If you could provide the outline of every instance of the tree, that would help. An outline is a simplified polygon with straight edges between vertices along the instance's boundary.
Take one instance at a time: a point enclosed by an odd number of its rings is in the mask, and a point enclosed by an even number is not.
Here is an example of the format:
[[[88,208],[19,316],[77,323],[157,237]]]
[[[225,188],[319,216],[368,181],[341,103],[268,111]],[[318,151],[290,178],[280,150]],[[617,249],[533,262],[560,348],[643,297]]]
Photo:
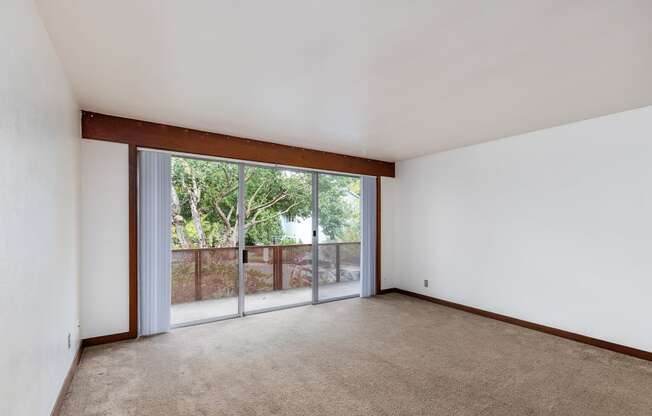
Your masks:
[[[324,234],[332,241],[342,240],[349,241],[359,241],[360,237],[360,179],[351,177],[335,175],[319,175],[319,224]]]
[[[171,196],[172,204],[171,208],[172,216],[172,221],[178,242],[181,248],[191,248],[187,238],[185,228],[185,221],[182,215],[181,216],[179,197],[173,184],[171,187]]]
[[[187,159],[182,158],[180,159],[174,158],[179,161],[180,169],[175,171],[173,168],[173,173],[178,171],[181,188],[188,197],[188,205],[190,209],[192,219],[198,241],[199,247],[203,248],[207,247],[207,243],[206,238],[201,221],[201,215],[199,209],[199,205],[201,202],[201,192],[204,184],[199,182],[202,176],[201,169],[207,167],[202,164],[192,163]],[[201,172],[198,172],[198,167]]]
[[[237,245],[237,233],[238,166],[230,163],[180,158],[172,158],[172,226],[174,247],[227,247]],[[311,214],[311,174],[286,170],[252,167],[247,166],[245,170],[245,244],[280,244],[285,238],[281,225],[281,217],[307,219]],[[352,202],[359,198],[359,179],[341,176],[320,175],[320,221],[323,231],[332,239],[348,237],[359,241],[359,209],[352,208]]]
[[[260,243],[265,244],[273,244],[280,243],[283,237],[280,221],[282,215],[289,219],[300,218],[308,218],[311,214],[311,179],[310,174],[284,170],[248,167],[245,172],[246,193],[245,204],[245,236],[246,244]]]

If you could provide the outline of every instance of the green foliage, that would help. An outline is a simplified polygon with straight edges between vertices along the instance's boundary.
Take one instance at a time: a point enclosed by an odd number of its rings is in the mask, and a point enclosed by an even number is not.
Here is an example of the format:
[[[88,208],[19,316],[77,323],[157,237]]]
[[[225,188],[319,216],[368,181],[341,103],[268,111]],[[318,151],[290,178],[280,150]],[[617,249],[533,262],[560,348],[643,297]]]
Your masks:
[[[255,167],[246,167],[245,172],[245,186],[246,190],[245,203],[245,209],[247,216],[245,222],[247,226],[245,241],[246,245],[261,244],[278,244],[285,237],[281,226],[281,215],[291,220],[297,218],[309,218],[311,213],[311,179],[310,174],[298,172]]]
[[[359,178],[345,176],[329,175],[319,175],[319,223],[323,233],[327,236],[330,241],[360,241],[360,182]]]
[[[228,163],[182,158],[172,158],[172,185],[179,201],[177,226],[172,223],[173,243],[174,248],[182,248],[181,232],[191,247],[216,247],[235,246],[237,238],[238,165]],[[284,234],[281,224],[282,217],[292,220],[309,218],[311,214],[311,174],[286,170],[246,166],[245,171],[245,241],[246,245],[292,243],[296,241]],[[359,197],[360,193],[360,182],[359,178],[320,174],[320,201],[319,220],[323,232],[332,240],[359,241],[360,223]],[[197,209],[193,219],[193,204]],[[200,235],[204,235],[203,243]],[[194,223],[199,221],[199,227]]]

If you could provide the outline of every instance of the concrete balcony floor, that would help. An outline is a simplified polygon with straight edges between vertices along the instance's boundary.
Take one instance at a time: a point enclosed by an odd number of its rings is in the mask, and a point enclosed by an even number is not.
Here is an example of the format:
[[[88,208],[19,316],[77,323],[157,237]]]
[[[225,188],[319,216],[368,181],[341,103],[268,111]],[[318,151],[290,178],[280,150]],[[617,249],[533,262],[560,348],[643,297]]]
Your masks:
[[[238,314],[238,299],[236,295],[232,297],[199,301],[171,305],[171,324],[172,326]],[[303,303],[312,302],[312,287],[263,292],[245,296],[245,312],[251,312]],[[360,293],[360,280],[319,285],[319,297],[320,301],[336,298],[356,295]]]

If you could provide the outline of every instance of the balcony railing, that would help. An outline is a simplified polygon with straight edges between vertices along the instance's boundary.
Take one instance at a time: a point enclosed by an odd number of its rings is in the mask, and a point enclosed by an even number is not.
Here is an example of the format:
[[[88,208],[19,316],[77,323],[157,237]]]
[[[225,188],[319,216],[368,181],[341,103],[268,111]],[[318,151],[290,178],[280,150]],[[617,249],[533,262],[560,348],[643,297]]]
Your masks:
[[[172,250],[172,304],[183,303],[237,296],[238,290],[238,258],[237,247],[223,247],[221,248],[187,249]],[[250,294],[295,288],[310,287],[312,279],[312,245],[308,244],[288,245],[248,246],[248,261],[245,265],[246,279],[245,294]],[[326,284],[347,281],[360,280],[360,242],[346,242],[344,243],[328,243],[318,244],[319,260],[318,275],[320,284]]]

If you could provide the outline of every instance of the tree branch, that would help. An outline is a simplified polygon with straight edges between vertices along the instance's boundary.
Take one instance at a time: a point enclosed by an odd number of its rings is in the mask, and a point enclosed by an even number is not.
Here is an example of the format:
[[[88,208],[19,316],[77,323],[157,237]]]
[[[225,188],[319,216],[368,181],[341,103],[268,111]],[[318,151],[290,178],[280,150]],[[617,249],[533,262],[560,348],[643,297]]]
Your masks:
[[[287,197],[289,195],[285,192],[282,192],[282,193],[278,195],[273,199],[272,200],[257,206],[252,209],[253,212],[257,212],[261,210],[269,207],[275,204],[281,200]],[[295,203],[293,206],[296,205]]]
[[[258,224],[273,220],[279,216],[280,216],[290,211],[291,209],[299,204],[299,202],[295,202],[297,203],[292,204],[282,211],[279,212],[267,217],[260,220],[255,220],[256,216],[254,216],[254,217],[250,223],[245,225],[245,229],[249,229],[249,228]],[[259,210],[257,213],[260,212]]]

